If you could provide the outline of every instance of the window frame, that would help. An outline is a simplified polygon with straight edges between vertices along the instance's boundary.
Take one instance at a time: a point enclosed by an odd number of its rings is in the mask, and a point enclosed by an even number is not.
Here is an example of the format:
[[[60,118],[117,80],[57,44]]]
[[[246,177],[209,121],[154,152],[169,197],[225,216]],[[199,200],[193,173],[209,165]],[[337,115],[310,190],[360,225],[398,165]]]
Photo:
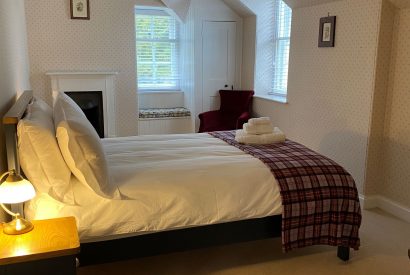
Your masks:
[[[271,90],[266,93],[270,96],[282,98],[286,100],[287,96],[288,84],[289,66],[290,48],[291,29],[292,23],[292,11],[290,7],[282,0],[274,0],[273,28],[272,47],[272,83]],[[279,45],[280,41],[288,41],[289,48],[287,52],[286,85],[285,89],[275,89],[275,82],[277,78],[277,68],[275,64],[277,60]],[[289,29],[283,31],[289,34],[289,36],[280,36],[281,31],[280,28],[281,19],[279,9],[281,9],[281,4],[284,5],[284,9],[288,8],[290,12],[290,18],[284,19],[284,23],[289,19]],[[283,73],[283,67],[281,67],[280,73]]]

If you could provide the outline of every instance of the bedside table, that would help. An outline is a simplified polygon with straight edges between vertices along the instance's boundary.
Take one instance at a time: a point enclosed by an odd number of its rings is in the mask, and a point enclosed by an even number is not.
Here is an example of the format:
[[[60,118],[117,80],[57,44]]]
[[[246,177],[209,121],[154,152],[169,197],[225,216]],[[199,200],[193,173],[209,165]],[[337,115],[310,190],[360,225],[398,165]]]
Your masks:
[[[76,274],[76,255],[80,250],[80,245],[77,231],[76,222],[74,217],[56,218],[55,219],[32,221],[34,228],[32,231],[21,235],[7,235],[3,233],[1,224],[0,228],[0,275],[13,274],[13,275],[22,274],[56,274],[69,275]]]

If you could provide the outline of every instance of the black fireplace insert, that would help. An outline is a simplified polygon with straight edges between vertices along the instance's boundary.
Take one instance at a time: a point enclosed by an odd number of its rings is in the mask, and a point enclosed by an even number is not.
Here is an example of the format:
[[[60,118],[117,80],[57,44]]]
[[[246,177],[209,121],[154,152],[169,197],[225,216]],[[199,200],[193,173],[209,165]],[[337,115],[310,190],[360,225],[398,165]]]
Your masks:
[[[104,138],[104,115],[103,108],[102,91],[80,91],[82,92],[74,91],[76,92],[70,91],[65,91],[65,95],[66,94],[76,102],[83,111],[86,116],[90,122],[96,130],[100,138]]]

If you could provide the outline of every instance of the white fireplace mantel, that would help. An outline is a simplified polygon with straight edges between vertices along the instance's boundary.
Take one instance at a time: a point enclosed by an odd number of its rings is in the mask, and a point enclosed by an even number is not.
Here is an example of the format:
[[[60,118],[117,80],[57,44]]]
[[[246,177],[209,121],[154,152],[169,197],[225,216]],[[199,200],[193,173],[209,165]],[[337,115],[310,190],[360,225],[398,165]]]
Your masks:
[[[53,97],[54,99],[54,94],[58,92],[68,92],[66,91],[74,92],[97,91],[101,91],[103,100],[104,126],[104,137],[116,137],[116,120],[115,101],[113,80],[114,82],[114,76],[118,74],[117,72],[100,72],[84,71],[86,72],[76,71],[67,72],[61,71],[50,71],[45,74],[51,77],[51,85]]]

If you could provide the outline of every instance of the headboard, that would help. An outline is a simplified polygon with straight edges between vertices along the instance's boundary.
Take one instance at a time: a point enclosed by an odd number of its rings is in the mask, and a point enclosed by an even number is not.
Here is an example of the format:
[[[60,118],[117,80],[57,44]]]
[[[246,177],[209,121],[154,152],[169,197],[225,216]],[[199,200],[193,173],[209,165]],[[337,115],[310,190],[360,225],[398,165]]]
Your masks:
[[[26,111],[27,105],[32,101],[33,97],[33,91],[24,91],[22,95],[19,97],[15,103],[8,111],[3,117],[3,123],[5,135],[6,149],[7,156],[8,170],[15,169],[20,174],[20,167],[17,146],[17,125],[19,121],[24,115]]]

